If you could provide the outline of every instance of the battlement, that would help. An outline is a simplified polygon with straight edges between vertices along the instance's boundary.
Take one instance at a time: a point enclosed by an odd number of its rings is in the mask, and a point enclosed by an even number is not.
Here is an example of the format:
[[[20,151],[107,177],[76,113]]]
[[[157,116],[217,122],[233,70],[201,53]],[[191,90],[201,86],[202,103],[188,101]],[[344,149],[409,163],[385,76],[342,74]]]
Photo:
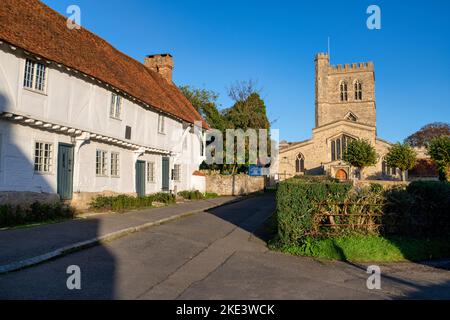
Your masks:
[[[343,65],[341,64],[329,66],[329,70],[328,70],[330,74],[335,73],[355,72],[368,71],[374,71],[374,66],[373,62],[367,62],[365,63],[359,63],[345,64]]]
[[[321,59],[325,59],[329,60],[329,56],[328,53],[320,53],[316,54],[315,60]]]

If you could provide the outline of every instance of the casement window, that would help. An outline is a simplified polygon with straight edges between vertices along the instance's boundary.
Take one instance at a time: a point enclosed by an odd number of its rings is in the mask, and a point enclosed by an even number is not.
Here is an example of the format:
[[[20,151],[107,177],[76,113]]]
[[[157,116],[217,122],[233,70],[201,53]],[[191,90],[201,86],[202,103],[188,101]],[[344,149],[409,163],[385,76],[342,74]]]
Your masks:
[[[116,119],[120,119],[121,115],[122,105],[123,100],[121,96],[117,94],[113,93],[112,93],[110,109],[110,117]]]
[[[51,173],[53,169],[53,144],[51,143],[39,142],[35,142],[34,161],[34,171],[42,173]]]
[[[175,163],[174,168],[172,171],[172,180],[176,181],[180,181],[181,177],[181,165],[177,164],[176,165]]]
[[[162,134],[165,134],[165,116],[161,114],[158,117],[158,132]]]
[[[155,163],[153,162],[147,162],[147,181],[148,183],[152,183],[155,182]]]
[[[342,160],[342,158],[347,149],[348,143],[353,140],[355,140],[354,138],[344,135],[343,135],[338,138],[332,140],[330,146],[331,144],[331,160],[333,161],[338,160]]]
[[[357,80],[354,85],[355,95],[355,100],[361,101],[362,99],[362,85],[360,81],[358,80]]]
[[[96,153],[96,175],[99,176],[107,176],[108,173],[107,168],[107,152],[102,150],[97,150]]]
[[[305,159],[304,157],[301,153],[297,155],[295,166],[296,168],[296,173],[300,173],[305,172]]]
[[[114,177],[119,177],[120,175],[120,154],[116,152],[111,152],[111,176]]]
[[[344,81],[343,80],[340,84],[340,100],[343,101],[348,101],[348,86],[346,82]]]
[[[24,80],[23,87],[41,92],[45,92],[46,88],[47,68],[44,64],[33,61],[34,60],[27,59],[25,65],[24,76]]]

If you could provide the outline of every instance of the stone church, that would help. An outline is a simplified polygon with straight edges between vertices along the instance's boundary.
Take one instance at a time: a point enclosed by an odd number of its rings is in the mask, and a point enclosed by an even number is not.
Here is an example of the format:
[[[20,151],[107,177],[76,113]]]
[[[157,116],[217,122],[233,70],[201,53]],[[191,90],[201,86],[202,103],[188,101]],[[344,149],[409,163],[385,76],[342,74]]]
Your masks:
[[[387,167],[384,158],[391,144],[377,137],[376,118],[375,83],[374,65],[372,62],[347,64],[334,66],[329,64],[329,54],[319,53],[315,59],[315,127],[312,131],[312,139],[300,142],[280,142],[279,167],[279,176],[281,180],[297,175],[307,174],[316,175],[326,174],[344,180],[352,178],[358,173],[341,159],[349,141],[353,139],[365,139],[375,147],[378,157],[377,165],[364,169],[364,178],[373,179],[389,179],[398,178],[399,170]]]

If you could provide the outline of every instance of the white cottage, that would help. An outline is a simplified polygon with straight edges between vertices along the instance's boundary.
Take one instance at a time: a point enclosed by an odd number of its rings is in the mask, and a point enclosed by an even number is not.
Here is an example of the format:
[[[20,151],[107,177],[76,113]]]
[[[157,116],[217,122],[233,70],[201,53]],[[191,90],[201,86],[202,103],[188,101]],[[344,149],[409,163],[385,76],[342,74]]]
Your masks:
[[[48,194],[57,193],[64,200],[88,199],[95,195],[108,192],[145,195],[161,191],[184,190],[203,187],[195,182],[192,175],[203,160],[203,146],[202,131],[208,127],[200,115],[172,82],[173,59],[169,54],[147,56],[143,64],[118,51],[104,40],[85,29],[71,29],[67,27],[66,18],[37,0],[3,0],[0,9],[0,192],[32,192]]]

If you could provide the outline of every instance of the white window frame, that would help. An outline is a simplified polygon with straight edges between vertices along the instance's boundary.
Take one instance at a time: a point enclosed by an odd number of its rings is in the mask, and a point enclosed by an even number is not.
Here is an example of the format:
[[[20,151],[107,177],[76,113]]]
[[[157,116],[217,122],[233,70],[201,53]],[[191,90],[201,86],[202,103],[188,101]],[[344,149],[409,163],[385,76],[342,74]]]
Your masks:
[[[148,161],[147,164],[147,183],[155,183],[155,162],[153,161]]]
[[[30,59],[26,59],[25,64],[23,75],[23,88],[40,93],[45,94],[47,89],[48,75],[48,67],[43,63]],[[38,66],[43,67],[42,77],[38,77]],[[28,68],[31,64],[31,70]],[[37,87],[39,83],[40,87]]]
[[[173,173],[173,181],[180,182],[181,180],[181,165],[179,164],[174,164]]]
[[[100,149],[96,149],[96,156],[95,160],[96,174],[97,177],[107,177],[108,175],[108,152],[104,150]],[[100,162],[98,161],[99,157],[98,155],[100,151]],[[100,173],[99,171],[98,169],[100,169]]]
[[[165,120],[165,116],[163,114],[159,114],[158,117],[158,133],[160,134],[164,134],[166,133],[166,129],[165,124],[166,126]]]
[[[120,177],[120,153],[118,152],[111,152],[110,155],[110,169],[111,177],[118,178]]]
[[[112,93],[111,96],[110,108],[109,113],[110,118],[118,120],[121,120],[122,109],[123,105],[123,97],[120,95],[116,93]]]
[[[54,167],[54,144],[50,142],[35,140],[33,148],[33,164],[34,172],[40,174],[52,174]],[[46,150],[50,154],[46,157],[45,155]],[[45,147],[46,145],[50,147],[48,151]],[[39,154],[36,153],[39,151]],[[38,149],[38,145],[40,145]]]

